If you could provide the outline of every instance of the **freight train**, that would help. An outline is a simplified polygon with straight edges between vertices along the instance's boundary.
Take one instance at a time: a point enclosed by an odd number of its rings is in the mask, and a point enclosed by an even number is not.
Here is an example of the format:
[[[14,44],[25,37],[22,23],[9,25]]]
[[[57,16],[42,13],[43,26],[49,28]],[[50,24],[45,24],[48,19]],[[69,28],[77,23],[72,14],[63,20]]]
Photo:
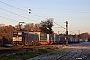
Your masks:
[[[65,44],[66,43],[66,39],[65,35],[61,34],[63,35],[57,34],[48,34],[40,32],[13,32],[13,44],[16,45],[18,44],[23,45],[43,45],[56,44]],[[72,37],[74,36],[68,36],[68,43],[74,43],[81,42],[84,40],[74,37],[76,36]]]

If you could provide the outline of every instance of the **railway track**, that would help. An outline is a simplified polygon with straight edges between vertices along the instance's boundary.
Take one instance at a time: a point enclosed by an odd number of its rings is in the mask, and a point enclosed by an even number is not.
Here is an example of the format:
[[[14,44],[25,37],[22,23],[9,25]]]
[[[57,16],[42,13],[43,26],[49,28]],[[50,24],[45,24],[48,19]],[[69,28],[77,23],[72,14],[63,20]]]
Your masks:
[[[12,53],[10,52],[14,53],[12,52],[24,51],[23,50],[25,51],[29,49],[30,50],[31,49],[32,50],[36,49],[34,50],[39,49],[49,48],[52,47],[50,48],[56,47],[60,48],[60,49],[54,52],[53,52],[39,56],[37,56],[33,58],[27,59],[28,60],[81,60],[79,59],[84,60],[90,60],[90,46],[86,46],[82,45],[84,46],[78,45],[74,45],[70,46],[72,45],[67,46],[55,45],[44,45],[40,46],[27,46],[21,47],[23,46],[17,46],[9,48],[3,48],[1,49],[0,47],[0,51],[2,51],[7,50],[5,51]],[[14,50],[15,50],[16,51],[14,51]]]
[[[66,46],[64,47],[58,51],[50,53],[45,55],[39,56],[29,59],[30,60],[90,60],[90,46]]]

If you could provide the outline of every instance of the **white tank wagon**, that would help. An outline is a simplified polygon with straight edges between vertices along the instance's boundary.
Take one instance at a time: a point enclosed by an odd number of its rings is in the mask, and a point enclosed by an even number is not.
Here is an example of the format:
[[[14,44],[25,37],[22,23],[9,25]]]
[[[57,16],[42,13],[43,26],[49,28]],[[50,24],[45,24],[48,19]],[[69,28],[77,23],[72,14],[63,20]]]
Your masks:
[[[17,44],[22,45],[38,45],[39,39],[38,34],[37,34],[33,32],[13,32],[13,44],[15,45],[19,45]]]

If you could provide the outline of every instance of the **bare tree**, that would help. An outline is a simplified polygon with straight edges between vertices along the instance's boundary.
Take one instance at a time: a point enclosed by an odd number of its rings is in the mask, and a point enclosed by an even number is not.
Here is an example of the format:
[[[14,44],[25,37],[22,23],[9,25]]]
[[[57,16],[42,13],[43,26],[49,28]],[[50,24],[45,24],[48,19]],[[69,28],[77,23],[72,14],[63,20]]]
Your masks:
[[[90,37],[89,33],[85,32],[87,33],[84,33],[80,34],[80,37],[86,41],[88,41],[89,35]]]

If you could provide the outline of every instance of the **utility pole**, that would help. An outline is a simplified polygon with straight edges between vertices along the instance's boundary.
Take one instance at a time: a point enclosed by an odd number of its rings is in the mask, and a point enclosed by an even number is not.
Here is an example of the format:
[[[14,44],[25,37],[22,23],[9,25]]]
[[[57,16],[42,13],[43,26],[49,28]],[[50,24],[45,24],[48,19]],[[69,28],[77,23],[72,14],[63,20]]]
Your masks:
[[[79,32],[78,37],[78,42],[80,39],[80,30],[78,30],[78,34]]]
[[[68,46],[68,21],[64,22],[66,23],[66,46]]]
[[[78,34],[80,35],[80,30],[78,30]]]

